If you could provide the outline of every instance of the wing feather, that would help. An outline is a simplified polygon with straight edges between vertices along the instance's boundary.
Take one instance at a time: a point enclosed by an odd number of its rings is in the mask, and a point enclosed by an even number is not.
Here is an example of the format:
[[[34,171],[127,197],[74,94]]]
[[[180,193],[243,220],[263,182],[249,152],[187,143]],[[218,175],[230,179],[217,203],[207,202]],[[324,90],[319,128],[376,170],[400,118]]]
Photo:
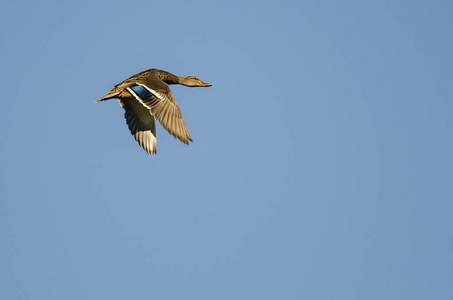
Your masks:
[[[134,98],[123,98],[119,99],[120,105],[124,108],[125,112],[125,118],[128,125],[129,129],[137,142],[146,152],[152,155],[157,154],[157,148],[156,131],[154,118],[151,114],[149,110]]]
[[[191,141],[193,141],[189,134],[179,107],[174,99],[169,87],[164,83],[167,89],[163,92],[149,87],[150,84],[145,84],[148,82],[137,82],[137,85],[146,89],[149,93],[146,97],[142,96],[141,97],[131,88],[127,88],[139,102],[149,109],[151,113],[164,128],[168,132],[183,143],[187,144]]]

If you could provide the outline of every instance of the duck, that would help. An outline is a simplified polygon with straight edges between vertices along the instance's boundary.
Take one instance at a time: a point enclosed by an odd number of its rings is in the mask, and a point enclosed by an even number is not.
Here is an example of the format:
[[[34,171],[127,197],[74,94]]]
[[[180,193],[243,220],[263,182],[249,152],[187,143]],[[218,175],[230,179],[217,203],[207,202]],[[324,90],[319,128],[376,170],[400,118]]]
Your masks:
[[[209,87],[213,85],[204,82],[194,76],[180,77],[159,69],[148,69],[130,77],[118,84],[111,90],[95,102],[98,102],[113,99],[117,99],[124,110],[126,122],[132,135],[138,143],[148,154],[153,155],[157,153],[157,144],[155,119],[171,135],[186,145],[193,141],[188,131],[183,117],[180,108],[175,100],[169,85],[178,84],[190,87]]]

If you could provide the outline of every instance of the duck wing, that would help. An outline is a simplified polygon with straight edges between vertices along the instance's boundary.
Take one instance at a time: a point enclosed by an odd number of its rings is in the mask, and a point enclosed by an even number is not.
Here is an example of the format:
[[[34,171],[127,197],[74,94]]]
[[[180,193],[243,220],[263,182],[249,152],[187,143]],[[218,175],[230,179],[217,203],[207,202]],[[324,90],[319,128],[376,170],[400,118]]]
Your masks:
[[[125,88],[136,100],[149,110],[152,115],[163,126],[165,130],[185,144],[189,144],[189,141],[193,141],[188,132],[182,114],[178,105],[174,99],[173,95],[168,85],[164,81],[145,78],[144,79],[136,81],[134,85],[126,87]]]
[[[131,132],[135,139],[139,144],[147,153],[152,155],[156,154],[157,150],[156,145],[156,135],[155,120],[148,109],[139,102],[133,97],[128,97],[119,99],[120,104],[124,108],[125,112],[125,118],[129,128]]]

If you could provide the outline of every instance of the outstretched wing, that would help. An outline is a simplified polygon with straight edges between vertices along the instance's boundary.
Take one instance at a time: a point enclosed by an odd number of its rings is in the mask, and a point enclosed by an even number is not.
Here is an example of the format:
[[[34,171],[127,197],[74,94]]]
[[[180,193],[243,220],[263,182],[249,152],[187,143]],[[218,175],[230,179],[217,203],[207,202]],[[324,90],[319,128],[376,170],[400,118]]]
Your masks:
[[[130,97],[131,98],[123,98],[119,99],[120,105],[124,108],[125,112],[125,118],[129,128],[131,132],[135,139],[144,150],[149,154],[153,155],[157,153],[156,144],[156,135],[155,120],[148,109],[144,106],[138,101],[134,98]]]
[[[188,132],[181,112],[176,102],[168,85],[163,82],[158,82],[154,81],[151,85],[146,83],[148,82],[140,80],[135,85],[125,88],[131,94],[145,107],[146,107],[157,120],[169,133],[182,142],[189,145],[189,141],[193,141]],[[159,88],[152,88],[149,86],[155,86],[159,83]]]

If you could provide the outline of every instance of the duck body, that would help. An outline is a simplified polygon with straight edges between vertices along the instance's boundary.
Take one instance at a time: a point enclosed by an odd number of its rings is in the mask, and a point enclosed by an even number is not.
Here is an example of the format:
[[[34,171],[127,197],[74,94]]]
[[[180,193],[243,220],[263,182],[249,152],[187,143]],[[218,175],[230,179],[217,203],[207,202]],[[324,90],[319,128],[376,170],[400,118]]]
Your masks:
[[[116,98],[125,111],[125,118],[131,133],[142,148],[148,153],[152,155],[156,154],[156,134],[155,119],[172,135],[185,144],[189,144],[189,141],[193,141],[188,132],[181,111],[172,94],[169,84],[180,84],[192,87],[208,87],[212,84],[205,83],[193,76],[185,77],[179,77],[163,70],[153,69],[149,69],[132,76],[117,85],[105,95],[96,101],[97,102]]]

